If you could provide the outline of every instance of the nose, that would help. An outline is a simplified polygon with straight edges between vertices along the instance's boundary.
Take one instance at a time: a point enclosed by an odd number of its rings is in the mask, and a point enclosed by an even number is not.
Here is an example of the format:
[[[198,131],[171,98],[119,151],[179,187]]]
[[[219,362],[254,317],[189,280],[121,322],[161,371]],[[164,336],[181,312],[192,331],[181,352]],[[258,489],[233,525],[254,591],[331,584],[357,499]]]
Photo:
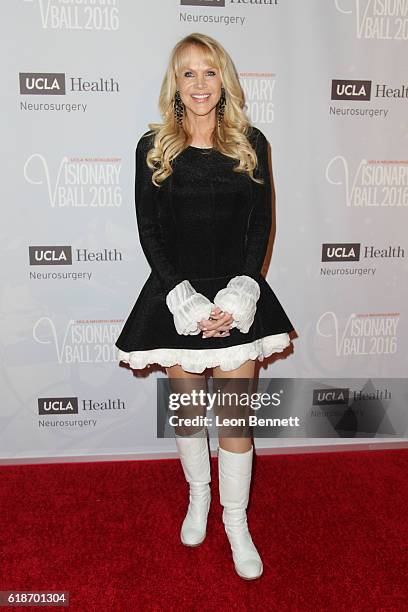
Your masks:
[[[205,75],[201,73],[198,73],[196,79],[196,84],[199,88],[200,87],[204,86],[205,82]]]

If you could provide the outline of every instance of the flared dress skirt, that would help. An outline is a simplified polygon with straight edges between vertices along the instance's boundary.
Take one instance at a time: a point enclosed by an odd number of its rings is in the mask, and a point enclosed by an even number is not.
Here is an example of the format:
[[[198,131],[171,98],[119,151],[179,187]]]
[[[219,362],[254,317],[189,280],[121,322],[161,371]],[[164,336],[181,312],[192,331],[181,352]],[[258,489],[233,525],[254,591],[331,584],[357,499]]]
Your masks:
[[[248,332],[243,334],[237,327],[230,330],[230,336],[203,338],[201,332],[197,335],[179,335],[175,328],[172,314],[169,310],[165,300],[166,294],[162,293],[152,274],[145,284],[116,342],[119,360],[129,364],[132,369],[143,369],[150,365],[157,364],[166,367],[178,364],[186,371],[194,373],[202,373],[205,369],[219,366],[221,370],[228,371],[236,369],[249,359],[261,361],[273,353],[281,352],[292,343],[288,334],[294,329],[281,304],[267,281],[261,275],[259,278],[260,294],[253,323]],[[219,290],[224,288],[233,275],[208,279],[195,279],[191,281],[195,289],[212,301]]]
[[[151,171],[146,164],[146,154],[153,144],[153,138],[145,133],[136,147],[136,178],[135,185],[136,213],[141,244],[152,271],[140,292],[115,344],[118,349],[118,359],[139,370],[155,363],[167,367],[178,364],[188,372],[201,373],[207,368],[218,366],[225,371],[236,369],[249,359],[262,360],[275,352],[282,352],[291,342],[289,334],[294,328],[273,290],[260,271],[267,247],[270,199],[269,182],[266,188],[251,180],[246,173],[232,172],[236,161],[214,149],[204,152],[196,147],[188,147],[174,160],[172,173],[158,190],[151,182]],[[167,291],[177,283],[169,283],[169,279],[189,280],[195,290],[213,301],[218,291],[225,288],[230,280],[239,274],[246,274],[258,281],[260,292],[253,322],[247,333],[242,333],[237,327],[231,328],[229,336],[203,338],[201,334],[180,335],[175,328],[173,316],[166,303]],[[257,153],[259,166],[266,180],[270,180],[267,162],[267,140],[257,127],[252,130],[250,140]]]

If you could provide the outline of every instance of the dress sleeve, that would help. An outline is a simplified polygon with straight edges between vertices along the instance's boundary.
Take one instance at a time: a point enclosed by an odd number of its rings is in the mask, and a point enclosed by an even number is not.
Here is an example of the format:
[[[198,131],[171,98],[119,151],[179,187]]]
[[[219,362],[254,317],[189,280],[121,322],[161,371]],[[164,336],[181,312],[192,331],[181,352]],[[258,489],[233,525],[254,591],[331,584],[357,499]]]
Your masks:
[[[135,202],[137,222],[141,247],[152,270],[160,281],[163,289],[166,293],[166,303],[173,316],[176,329],[179,334],[188,335],[195,335],[200,333],[197,323],[203,318],[209,318],[213,304],[204,295],[197,293],[188,280],[184,278],[171,261],[166,250],[164,238],[165,229],[160,221],[158,197],[158,190],[162,187],[157,187],[153,184],[151,179],[153,171],[147,166],[146,158],[149,148],[148,144],[150,139],[144,135],[139,141],[136,148]]]
[[[264,179],[263,185],[252,181],[252,190],[253,196],[246,237],[244,264],[240,275],[231,279],[225,288],[219,291],[214,299],[214,303],[223,310],[232,314],[234,319],[231,327],[236,327],[243,333],[248,333],[254,319],[256,311],[256,305],[260,295],[260,290],[258,282],[266,252],[272,223],[271,196],[271,180],[268,157],[268,141],[260,130],[256,128],[254,148],[257,154],[258,164],[253,176]]]

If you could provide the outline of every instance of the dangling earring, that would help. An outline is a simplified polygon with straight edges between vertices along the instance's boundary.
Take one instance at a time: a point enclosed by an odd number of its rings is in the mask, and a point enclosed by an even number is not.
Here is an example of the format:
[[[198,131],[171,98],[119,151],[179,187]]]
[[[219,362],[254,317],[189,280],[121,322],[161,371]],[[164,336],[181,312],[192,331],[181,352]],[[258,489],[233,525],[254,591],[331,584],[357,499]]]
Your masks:
[[[179,125],[182,125],[183,116],[184,112],[184,105],[181,99],[181,97],[179,91],[180,90],[176,90],[174,100],[174,113],[176,120]]]
[[[220,127],[222,121],[224,116],[226,101],[225,91],[224,87],[221,87],[221,96],[217,104],[217,116],[218,126]]]

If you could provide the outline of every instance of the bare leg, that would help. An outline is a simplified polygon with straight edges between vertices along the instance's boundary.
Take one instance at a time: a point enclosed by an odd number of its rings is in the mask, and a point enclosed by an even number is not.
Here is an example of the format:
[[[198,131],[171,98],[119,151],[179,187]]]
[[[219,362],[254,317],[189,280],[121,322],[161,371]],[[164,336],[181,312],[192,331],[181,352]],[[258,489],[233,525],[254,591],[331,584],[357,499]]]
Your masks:
[[[175,365],[168,367],[166,367],[166,371],[169,378],[181,378],[202,379],[206,377],[203,373],[199,374],[186,371],[179,365]]]
[[[190,394],[194,391],[198,392],[202,391],[207,392],[207,382],[204,374],[198,374],[185,371],[179,364],[166,368],[167,374],[169,379],[170,387],[172,393],[183,393]],[[194,405],[192,402],[179,407],[175,413],[181,419],[185,418],[204,417],[206,412],[206,407],[202,405]],[[177,436],[192,436],[203,430],[203,426],[187,426],[181,425],[175,427],[175,432]]]
[[[214,379],[231,378],[253,379],[255,367],[255,361],[251,360],[248,360],[237,369],[229,371],[222,371],[218,366],[213,369],[213,375]],[[225,450],[240,453],[247,452],[252,447],[252,441],[250,437],[223,437],[220,434],[219,441],[219,446]],[[238,393],[240,388],[242,391],[242,385],[237,385],[237,391]],[[249,393],[250,389],[248,384],[247,392]]]

